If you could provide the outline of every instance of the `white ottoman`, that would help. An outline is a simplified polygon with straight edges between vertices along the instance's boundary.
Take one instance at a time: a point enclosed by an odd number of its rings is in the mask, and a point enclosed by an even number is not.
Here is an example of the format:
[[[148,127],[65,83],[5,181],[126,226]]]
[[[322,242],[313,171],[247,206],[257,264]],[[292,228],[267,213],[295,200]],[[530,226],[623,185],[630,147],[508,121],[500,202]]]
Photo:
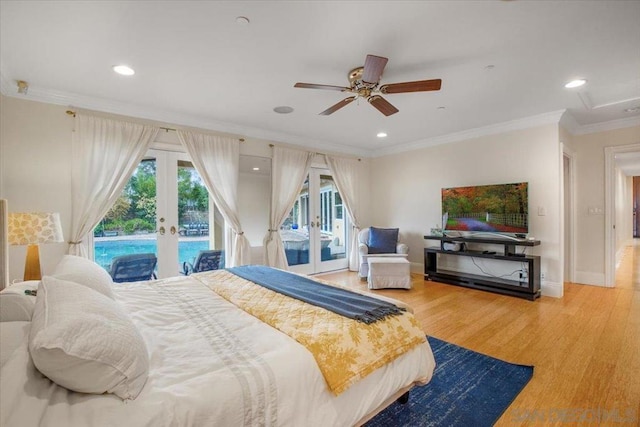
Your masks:
[[[406,258],[400,257],[369,257],[368,260],[369,267],[367,279],[369,289],[399,288],[404,289],[411,289],[410,267],[410,263]]]

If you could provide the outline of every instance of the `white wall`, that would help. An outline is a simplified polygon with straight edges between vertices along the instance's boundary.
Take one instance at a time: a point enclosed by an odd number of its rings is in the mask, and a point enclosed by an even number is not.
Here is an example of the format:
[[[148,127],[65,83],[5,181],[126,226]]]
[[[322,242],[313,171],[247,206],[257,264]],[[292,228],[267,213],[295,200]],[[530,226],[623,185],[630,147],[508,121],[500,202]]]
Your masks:
[[[0,95],[0,143],[2,150],[1,168],[2,182],[0,198],[7,198],[9,212],[37,211],[56,212],[60,213],[64,237],[68,238],[71,220],[70,167],[70,146],[73,124],[72,118],[65,114],[66,108],[59,106],[21,100]],[[50,273],[67,249],[67,243],[40,245],[40,260],[43,274]],[[10,281],[22,280],[27,246],[10,246],[9,251],[9,265]]]
[[[626,246],[630,244],[633,238],[632,210],[633,208],[633,178],[625,175],[620,169],[616,168],[615,171],[615,213],[616,235],[615,250],[616,248],[616,260],[618,261],[622,255]]]
[[[543,294],[562,296],[562,269],[560,265],[560,180],[559,137],[557,125],[546,125],[539,127],[477,138],[373,159],[371,166],[372,212],[372,225],[399,227],[410,248],[409,258],[413,271],[423,272],[423,250],[425,243],[423,237],[436,224],[441,225],[441,189],[446,187],[521,182],[529,182],[529,234],[542,241],[540,246],[529,249],[529,253],[542,256],[542,271],[547,279],[543,281]],[[546,211],[546,216],[538,215],[539,207]]]
[[[264,175],[250,174],[242,173],[239,178],[238,187],[238,208],[240,212],[239,217],[245,236],[249,241],[252,247],[262,247],[264,237],[269,227],[269,213],[271,181],[270,176]]]

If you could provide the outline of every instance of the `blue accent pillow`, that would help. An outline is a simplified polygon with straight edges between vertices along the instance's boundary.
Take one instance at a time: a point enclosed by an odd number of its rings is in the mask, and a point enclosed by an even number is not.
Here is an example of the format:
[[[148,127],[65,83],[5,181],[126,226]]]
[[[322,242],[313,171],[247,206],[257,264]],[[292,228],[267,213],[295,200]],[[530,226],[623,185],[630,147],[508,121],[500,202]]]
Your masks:
[[[399,228],[388,228],[390,229],[382,228],[370,227],[368,244],[368,253],[371,254],[392,253],[396,253],[396,249],[398,238]]]

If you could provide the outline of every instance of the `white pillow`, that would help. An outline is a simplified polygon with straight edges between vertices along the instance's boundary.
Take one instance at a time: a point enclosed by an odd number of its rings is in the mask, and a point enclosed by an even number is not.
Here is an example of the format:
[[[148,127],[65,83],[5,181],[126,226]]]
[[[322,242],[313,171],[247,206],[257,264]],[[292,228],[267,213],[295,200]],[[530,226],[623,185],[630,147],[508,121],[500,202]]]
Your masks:
[[[59,385],[74,391],[99,394],[106,392],[114,394],[124,399],[135,399],[143,388],[148,375],[149,356],[143,338],[119,303],[82,285],[45,276],[38,290],[29,339],[29,350],[35,366],[43,374]]]
[[[30,321],[34,310],[34,306],[36,298],[28,295],[11,292],[0,292],[0,322],[25,321]]]
[[[94,262],[86,258],[70,255],[65,255],[56,267],[51,276],[64,280],[74,282],[88,287],[95,290],[112,299],[114,298],[112,290],[113,281],[109,273],[103,268]]]
[[[31,323],[28,321],[9,321],[0,323],[0,341],[3,345],[0,345],[0,367],[3,367],[16,350],[20,347],[26,344],[28,337]]]

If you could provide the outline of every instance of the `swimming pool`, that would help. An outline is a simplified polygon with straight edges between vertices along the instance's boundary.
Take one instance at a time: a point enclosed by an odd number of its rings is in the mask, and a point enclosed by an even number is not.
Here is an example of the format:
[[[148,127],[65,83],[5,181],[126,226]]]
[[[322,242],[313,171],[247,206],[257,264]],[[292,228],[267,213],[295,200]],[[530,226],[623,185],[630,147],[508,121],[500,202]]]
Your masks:
[[[112,259],[117,256],[139,253],[153,253],[157,255],[157,244],[155,240],[151,239],[136,239],[126,240],[122,239],[104,240],[100,240],[96,239],[94,246],[94,252],[95,262],[107,270],[109,269]],[[178,248],[179,252],[179,270],[182,270],[182,266],[184,261],[192,262],[200,250],[205,250],[209,249],[209,240],[180,240]]]

